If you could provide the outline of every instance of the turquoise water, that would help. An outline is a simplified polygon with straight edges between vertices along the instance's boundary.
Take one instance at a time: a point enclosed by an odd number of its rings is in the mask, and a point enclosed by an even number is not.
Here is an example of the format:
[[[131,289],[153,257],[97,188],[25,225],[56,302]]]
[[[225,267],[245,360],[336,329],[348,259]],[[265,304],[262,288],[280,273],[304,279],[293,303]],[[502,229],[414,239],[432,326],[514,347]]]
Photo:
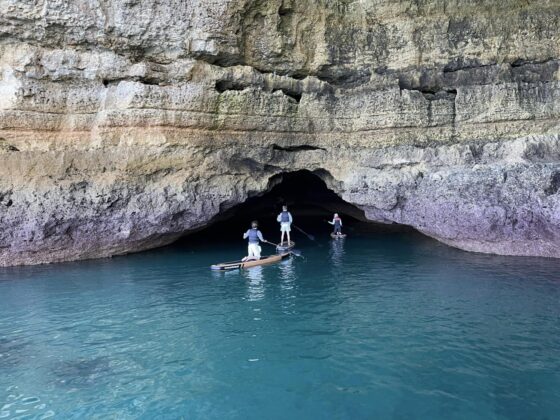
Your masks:
[[[432,419],[559,419],[560,413],[560,261],[489,256],[464,253],[412,234],[383,234],[331,241],[326,237],[299,243],[306,259],[292,259],[280,264],[241,272],[215,273],[207,269],[211,263],[235,259],[245,250],[242,242],[225,246],[187,244],[141,254],[105,260],[0,270],[0,418],[53,418],[320,419],[337,418]]]

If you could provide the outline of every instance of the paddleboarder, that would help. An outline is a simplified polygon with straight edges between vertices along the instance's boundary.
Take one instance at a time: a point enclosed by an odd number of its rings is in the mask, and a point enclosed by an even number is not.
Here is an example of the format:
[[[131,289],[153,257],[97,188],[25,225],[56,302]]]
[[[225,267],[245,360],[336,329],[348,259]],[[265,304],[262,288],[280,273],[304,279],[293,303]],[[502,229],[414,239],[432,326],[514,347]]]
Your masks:
[[[280,224],[281,236],[280,246],[284,244],[284,238],[287,234],[287,244],[289,245],[291,241],[290,237],[291,225],[293,221],[293,218],[286,205],[283,205],[282,212],[278,215],[277,220]]]
[[[342,234],[341,230],[342,226],[342,221],[338,214],[339,213],[335,213],[333,217],[333,220],[328,222],[330,224],[334,226],[334,231],[332,232],[336,235],[340,235]]]
[[[251,228],[244,233],[243,238],[248,240],[248,256],[241,261],[254,260],[259,260],[261,256],[261,252],[262,250],[259,244],[261,242],[266,242],[263,237],[262,233],[258,228],[258,221],[254,220],[251,224]]]

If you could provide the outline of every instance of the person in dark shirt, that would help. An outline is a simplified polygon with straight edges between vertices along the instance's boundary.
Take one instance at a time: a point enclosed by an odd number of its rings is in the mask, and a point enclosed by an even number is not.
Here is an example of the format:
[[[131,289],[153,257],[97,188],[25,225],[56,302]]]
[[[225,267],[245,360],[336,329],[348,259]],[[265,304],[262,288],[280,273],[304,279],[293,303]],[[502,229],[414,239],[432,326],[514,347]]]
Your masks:
[[[330,224],[334,226],[334,230],[333,233],[337,235],[341,235],[342,234],[341,230],[342,226],[342,221],[338,214],[339,213],[335,213],[333,217],[333,220],[328,222]]]

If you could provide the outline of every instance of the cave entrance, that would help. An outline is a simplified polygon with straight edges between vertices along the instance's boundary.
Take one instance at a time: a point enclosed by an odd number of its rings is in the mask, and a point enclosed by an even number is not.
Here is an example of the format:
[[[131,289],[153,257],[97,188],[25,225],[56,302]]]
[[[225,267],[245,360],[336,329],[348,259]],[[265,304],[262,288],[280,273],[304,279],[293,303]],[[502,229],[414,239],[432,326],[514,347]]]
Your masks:
[[[245,202],[233,207],[220,215],[208,226],[202,230],[187,236],[186,241],[239,241],[240,234],[248,229],[252,220],[258,220],[260,229],[268,240],[279,240],[280,232],[276,218],[280,211],[283,204],[287,205],[294,218],[294,224],[313,236],[328,235],[333,228],[325,222],[332,219],[333,214],[337,211],[343,220],[343,230],[352,234],[360,228],[360,231],[376,229],[383,225],[368,222],[362,210],[340,198],[335,192],[329,189],[321,177],[329,177],[328,172],[313,172],[306,170],[280,174],[270,178],[269,190],[257,196],[249,197]],[[304,235],[292,226],[293,239],[299,242],[306,239]]]

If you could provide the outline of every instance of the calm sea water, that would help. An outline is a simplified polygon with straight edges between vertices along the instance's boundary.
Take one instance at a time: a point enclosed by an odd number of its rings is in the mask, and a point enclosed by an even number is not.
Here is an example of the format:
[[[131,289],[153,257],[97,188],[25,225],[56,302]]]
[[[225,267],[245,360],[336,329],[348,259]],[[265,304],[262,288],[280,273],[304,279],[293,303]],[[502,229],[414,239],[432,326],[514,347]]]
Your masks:
[[[53,418],[320,419],[336,418],[433,419],[560,419],[560,261],[475,255],[454,250],[414,234],[382,234],[332,241],[325,237],[299,243],[306,259],[292,259],[277,265],[227,273],[213,273],[208,268],[211,263],[236,259],[245,249],[243,242],[219,246],[186,244],[157,251],[105,260],[0,270],[0,418]]]

